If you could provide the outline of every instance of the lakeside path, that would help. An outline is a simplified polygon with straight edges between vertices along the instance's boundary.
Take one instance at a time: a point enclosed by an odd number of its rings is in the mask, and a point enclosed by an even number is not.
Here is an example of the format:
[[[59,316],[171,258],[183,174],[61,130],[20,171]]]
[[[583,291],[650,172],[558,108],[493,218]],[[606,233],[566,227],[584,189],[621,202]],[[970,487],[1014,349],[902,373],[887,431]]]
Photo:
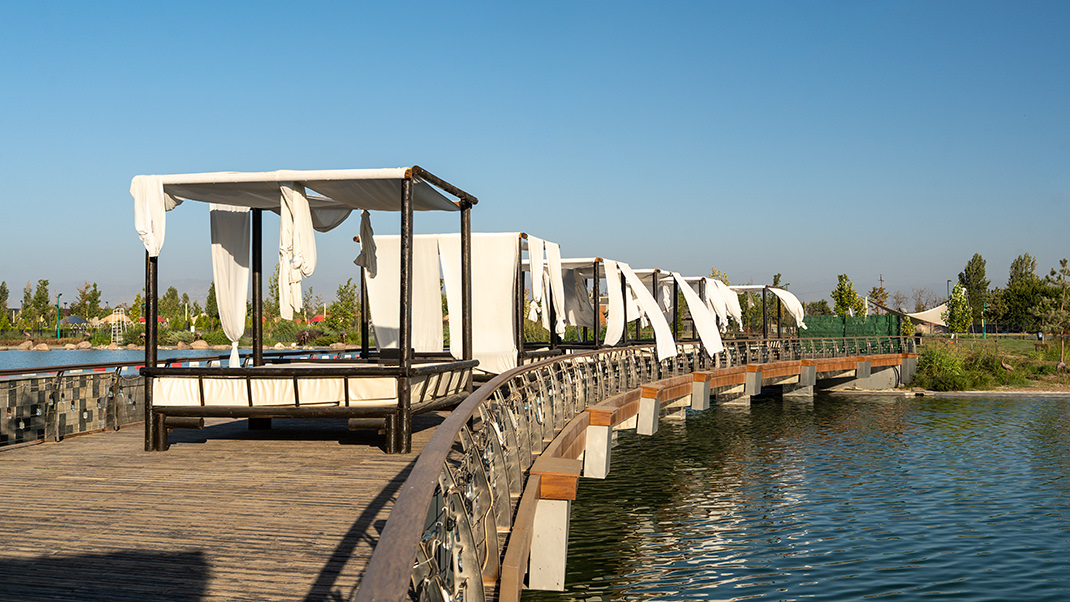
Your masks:
[[[169,452],[143,452],[144,432],[141,425],[0,452],[0,598],[24,600],[331,600],[349,599],[356,587],[403,481],[444,413],[416,416],[412,454],[386,455],[378,446],[379,440],[370,433],[349,432],[344,421],[325,420],[303,421],[274,420],[271,431],[248,431],[245,421],[210,420],[203,431],[175,430]]]

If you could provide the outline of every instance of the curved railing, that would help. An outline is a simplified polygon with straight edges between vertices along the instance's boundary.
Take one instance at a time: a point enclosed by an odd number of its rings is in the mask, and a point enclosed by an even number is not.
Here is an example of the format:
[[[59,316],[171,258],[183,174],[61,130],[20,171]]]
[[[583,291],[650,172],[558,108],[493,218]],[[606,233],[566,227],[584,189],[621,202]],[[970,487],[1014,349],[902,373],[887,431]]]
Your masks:
[[[534,459],[575,415],[606,399],[654,381],[691,372],[754,363],[866,354],[911,352],[912,340],[886,336],[882,340],[842,339],[725,340],[725,351],[710,358],[699,345],[679,344],[677,357],[657,362],[652,344],[578,352],[519,367],[497,376],[474,392],[441,423],[416,462],[394,506],[355,598],[357,602],[402,599],[480,602],[497,586],[501,567],[501,555],[515,520],[515,507]]]

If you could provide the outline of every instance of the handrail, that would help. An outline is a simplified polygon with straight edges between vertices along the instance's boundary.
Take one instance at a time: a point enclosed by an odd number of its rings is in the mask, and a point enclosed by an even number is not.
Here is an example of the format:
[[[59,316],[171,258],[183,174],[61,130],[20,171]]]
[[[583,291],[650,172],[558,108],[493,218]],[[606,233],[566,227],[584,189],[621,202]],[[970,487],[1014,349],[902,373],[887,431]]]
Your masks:
[[[194,367],[173,367],[141,368],[141,375],[156,377],[168,376],[177,377],[209,376],[218,377],[245,377],[255,379],[266,378],[293,377],[323,378],[353,376],[417,376],[441,373],[468,368],[473,368],[478,365],[478,359],[428,364],[416,364],[406,371],[397,366],[377,365],[360,365],[338,366],[320,365],[310,366],[270,365],[238,368],[220,367],[216,368]]]
[[[610,397],[660,379],[708,369],[812,358],[913,351],[913,337],[849,337],[832,339],[725,339],[725,351],[711,358],[698,344],[679,343],[677,357],[658,362],[654,357],[652,341],[637,345],[580,351],[524,365],[498,375],[477,389],[440,424],[417,460],[391,512],[354,600],[360,602],[407,599],[415,585],[417,595],[448,601],[463,593],[465,601],[483,601],[485,588],[499,577],[498,531],[510,531],[515,518],[513,503],[523,489],[524,475],[542,449],[577,413]]]

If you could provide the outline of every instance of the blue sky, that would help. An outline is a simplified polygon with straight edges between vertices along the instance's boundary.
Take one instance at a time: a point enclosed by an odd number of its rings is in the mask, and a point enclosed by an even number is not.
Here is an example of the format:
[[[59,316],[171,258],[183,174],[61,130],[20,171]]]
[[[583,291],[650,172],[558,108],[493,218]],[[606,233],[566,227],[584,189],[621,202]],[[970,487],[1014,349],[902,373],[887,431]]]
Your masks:
[[[1029,252],[1043,274],[1070,251],[1070,2],[627,2],[513,3],[25,3],[5,8],[0,48],[0,101],[3,234],[0,238],[0,273],[16,306],[26,281],[46,278],[69,299],[83,280],[98,282],[111,303],[131,299],[143,282],[144,252],[134,230],[129,183],[133,175],[208,171],[385,167],[419,164],[481,198],[472,218],[476,231],[524,231],[561,243],[564,256],[597,255],[698,276],[717,266],[735,283],[766,283],[778,271],[804,301],[826,297],[844,272],[865,292],[883,276],[888,291],[928,288],[941,294],[974,253],[982,253],[993,285],[1003,285],[1013,257]],[[160,261],[162,283],[196,295],[210,280],[207,208],[188,203],[168,215],[168,234]],[[354,221],[319,239],[319,268],[309,283],[324,298],[355,271]],[[457,220],[419,217],[417,231],[455,230]],[[274,257],[277,221],[266,221],[266,257]],[[395,228],[393,216],[376,217],[377,232]]]

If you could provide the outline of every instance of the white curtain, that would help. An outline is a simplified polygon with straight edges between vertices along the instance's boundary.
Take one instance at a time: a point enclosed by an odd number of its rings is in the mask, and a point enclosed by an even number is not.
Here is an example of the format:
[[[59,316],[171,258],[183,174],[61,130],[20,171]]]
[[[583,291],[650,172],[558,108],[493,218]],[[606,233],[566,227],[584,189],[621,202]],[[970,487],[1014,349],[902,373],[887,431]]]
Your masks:
[[[770,288],[769,290],[782,300],[784,306],[787,311],[794,319],[799,328],[806,329],[807,327],[804,321],[804,310],[800,301],[792,294],[785,290],[777,288]]]
[[[364,268],[366,277],[371,278],[376,277],[377,265],[376,248],[374,238],[374,232],[372,228],[369,211],[365,210],[361,213],[360,234],[360,240],[361,250],[359,255],[354,261],[355,264]]]
[[[631,288],[642,310],[649,320],[654,330],[657,356],[660,361],[677,355],[676,345],[669,326],[662,313],[657,301],[627,263],[619,262],[618,266],[626,281]]]
[[[246,309],[249,282],[250,212],[247,208],[210,204],[211,239],[211,253],[218,311],[224,332],[231,342],[230,367],[241,367],[238,352],[238,343],[245,330]]]
[[[556,317],[555,330],[558,336],[564,336],[566,330],[565,319],[565,294],[562,277],[560,245],[556,243],[546,242],[545,247],[547,258],[551,297]]]
[[[281,192],[279,258],[279,297],[281,318],[291,320],[294,313],[301,310],[303,303],[301,283],[303,278],[311,276],[316,268],[317,258],[312,217],[303,185],[283,182],[280,186]]]
[[[413,350],[420,352],[443,351],[442,304],[437,239],[433,236],[413,236],[413,276],[411,318]],[[367,278],[367,292],[371,317],[376,339],[376,346],[380,349],[399,349],[401,304],[400,295],[400,235],[378,235],[373,238],[377,253],[377,270],[375,276]]]
[[[711,356],[724,350],[724,346],[717,328],[715,316],[706,306],[694,290],[679,273],[673,272],[672,275],[682,293],[687,304],[700,338],[707,353]]]
[[[743,324],[741,305],[740,307],[738,294],[721,281],[716,279],[711,280],[720,292],[722,298],[725,302],[729,316],[735,319],[738,329],[742,331],[742,322]]]
[[[721,332],[726,332],[728,323],[728,312],[726,302],[715,282],[709,277],[704,277],[704,300],[708,308],[715,314],[720,327]]]
[[[609,298],[609,304],[607,320],[607,327],[604,344],[610,346],[615,345],[621,341],[624,329],[624,313],[625,301],[618,269],[616,261],[610,260],[604,260],[605,275]]]
[[[594,313],[594,308],[591,301],[590,294],[584,282],[583,278],[576,275],[576,270],[571,269],[562,271],[562,278],[565,294],[565,314],[567,323],[573,326],[593,328],[597,326]]]
[[[152,257],[158,257],[163,245],[165,236],[165,212],[181,204],[180,200],[164,192],[161,176],[141,175],[133,178],[131,184],[130,192],[134,200],[134,208],[135,228],[148,253]]]
[[[527,240],[529,265],[531,278],[531,293],[532,297],[527,320],[537,322],[541,313],[544,317],[544,321],[548,324],[543,305],[544,253],[544,240],[528,235]]]
[[[472,337],[473,357],[481,362],[477,368],[495,375],[516,367],[518,354],[516,312],[523,310],[515,306],[520,252],[519,233],[481,234],[472,235]],[[462,330],[463,326],[460,263],[460,235],[443,235],[438,238],[439,252],[447,297],[450,331],[450,351],[454,358],[462,358]]]

